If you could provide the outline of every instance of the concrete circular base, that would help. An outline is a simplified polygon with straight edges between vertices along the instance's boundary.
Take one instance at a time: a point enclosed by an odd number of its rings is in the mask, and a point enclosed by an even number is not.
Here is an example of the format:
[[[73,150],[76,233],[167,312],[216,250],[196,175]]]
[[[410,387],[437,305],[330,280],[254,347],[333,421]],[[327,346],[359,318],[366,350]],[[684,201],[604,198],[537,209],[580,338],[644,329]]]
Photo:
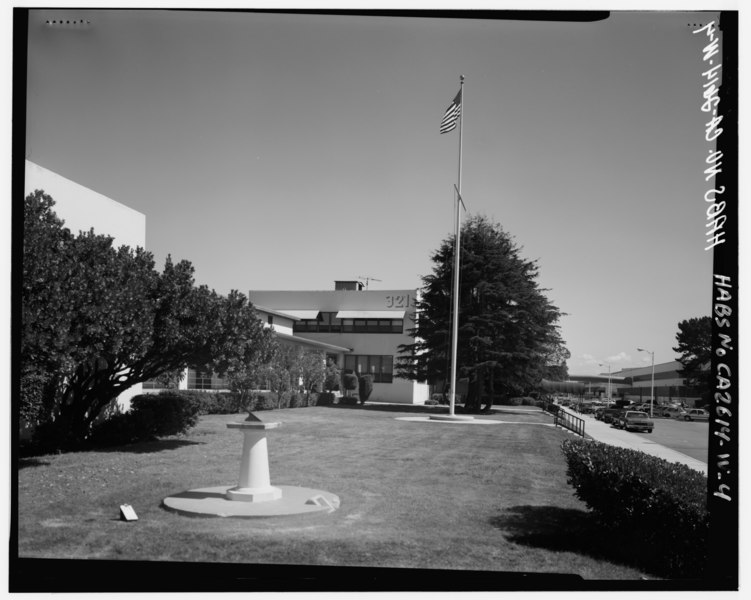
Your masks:
[[[307,488],[280,485],[275,487],[283,491],[280,499],[257,502],[234,501],[227,499],[226,495],[234,486],[224,486],[193,489],[163,499],[163,508],[188,516],[205,517],[238,517],[242,518],[292,515],[325,511],[332,512],[338,508],[340,503],[339,497],[329,492]]]

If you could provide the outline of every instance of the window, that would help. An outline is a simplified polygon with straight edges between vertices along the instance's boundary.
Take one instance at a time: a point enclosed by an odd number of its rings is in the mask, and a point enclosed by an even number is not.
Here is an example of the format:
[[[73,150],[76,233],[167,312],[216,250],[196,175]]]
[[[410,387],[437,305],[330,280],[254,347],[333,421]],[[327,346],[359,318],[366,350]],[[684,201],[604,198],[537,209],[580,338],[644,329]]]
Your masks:
[[[193,369],[188,369],[188,389],[199,390],[215,390],[228,389],[228,386],[225,380],[218,377],[214,374],[205,372],[197,371]]]
[[[403,319],[378,319],[374,318],[348,319],[342,319],[336,318],[337,312],[321,312],[317,319],[300,319],[293,324],[293,332],[298,333],[382,333],[403,333]]]
[[[349,333],[402,333],[403,325],[403,319],[342,319],[341,331]]]
[[[389,355],[350,355],[348,354],[344,356],[344,368],[354,371],[358,376],[368,374],[372,375],[375,383],[393,383],[393,356]]]

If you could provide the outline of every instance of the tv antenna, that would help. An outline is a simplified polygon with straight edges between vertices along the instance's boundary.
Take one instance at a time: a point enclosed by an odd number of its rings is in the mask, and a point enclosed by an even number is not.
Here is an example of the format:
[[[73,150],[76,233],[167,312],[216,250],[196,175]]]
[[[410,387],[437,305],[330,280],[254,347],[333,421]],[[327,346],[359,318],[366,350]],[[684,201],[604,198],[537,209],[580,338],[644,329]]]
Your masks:
[[[365,281],[365,288],[367,291],[369,284],[370,281],[374,281],[381,282],[382,280],[372,277],[367,277],[361,275],[357,277],[362,280],[363,278]]]

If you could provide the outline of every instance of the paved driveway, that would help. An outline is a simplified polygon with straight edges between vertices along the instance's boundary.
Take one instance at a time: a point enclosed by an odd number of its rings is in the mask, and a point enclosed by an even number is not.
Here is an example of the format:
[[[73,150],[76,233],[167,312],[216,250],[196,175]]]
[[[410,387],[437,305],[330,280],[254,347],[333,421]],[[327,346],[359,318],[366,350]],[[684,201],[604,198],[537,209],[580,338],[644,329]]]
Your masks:
[[[637,433],[642,437],[654,443],[660,444],[706,463],[708,462],[708,442],[709,428],[707,422],[688,422],[664,418],[654,418],[655,426],[652,434]]]

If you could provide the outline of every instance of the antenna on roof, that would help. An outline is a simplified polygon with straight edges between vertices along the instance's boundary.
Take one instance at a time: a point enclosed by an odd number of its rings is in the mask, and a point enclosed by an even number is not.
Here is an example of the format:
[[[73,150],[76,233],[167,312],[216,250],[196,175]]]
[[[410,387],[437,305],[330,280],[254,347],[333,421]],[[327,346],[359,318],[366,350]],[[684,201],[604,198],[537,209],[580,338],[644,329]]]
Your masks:
[[[365,288],[367,291],[370,280],[371,281],[376,281],[381,282],[382,280],[373,277],[369,277],[360,275],[357,277],[360,279],[364,279],[365,281]]]

